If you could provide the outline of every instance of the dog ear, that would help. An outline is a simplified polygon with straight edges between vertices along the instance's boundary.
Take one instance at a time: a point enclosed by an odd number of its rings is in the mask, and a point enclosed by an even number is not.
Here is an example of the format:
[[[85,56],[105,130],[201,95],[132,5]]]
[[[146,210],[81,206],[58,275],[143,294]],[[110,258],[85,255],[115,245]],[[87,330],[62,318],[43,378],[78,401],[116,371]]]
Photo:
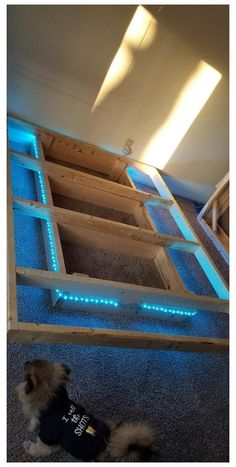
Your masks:
[[[28,376],[27,374],[25,388],[25,392],[26,394],[30,393],[33,389],[34,388],[32,380],[29,374]]]
[[[61,365],[65,371],[66,375],[69,376],[71,372],[70,368],[66,365],[65,364],[61,364]]]

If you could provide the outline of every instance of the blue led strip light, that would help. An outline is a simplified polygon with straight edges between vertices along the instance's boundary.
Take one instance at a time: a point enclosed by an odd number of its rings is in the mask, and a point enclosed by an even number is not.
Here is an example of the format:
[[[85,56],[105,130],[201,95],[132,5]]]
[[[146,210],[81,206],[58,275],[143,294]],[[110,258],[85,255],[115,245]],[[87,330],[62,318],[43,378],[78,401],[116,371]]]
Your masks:
[[[140,305],[142,309],[154,310],[160,312],[164,314],[168,314],[184,316],[189,316],[189,317],[193,316],[197,314],[197,311],[190,311],[173,308],[170,308],[163,305],[150,304],[146,303],[143,303]]]
[[[52,268],[56,273],[60,270],[57,256],[52,223],[49,219],[46,222],[47,231],[48,235],[48,239],[51,256],[51,262]],[[39,183],[43,204],[47,204],[48,203],[48,199],[46,191],[45,183],[44,178],[41,172],[42,171],[37,171],[37,172]],[[38,149],[37,138],[35,137],[34,136],[33,143],[34,154],[37,159],[39,159],[39,151]]]
[[[56,248],[54,240],[53,227],[51,221],[47,220],[46,222],[48,235],[49,244],[51,255],[52,267],[55,272],[58,272],[59,270],[59,266],[56,252]]]
[[[112,306],[117,307],[119,306],[119,302],[113,299],[93,297],[79,296],[77,296],[69,294],[69,295],[65,293],[61,290],[60,289],[56,289],[56,291],[59,297],[65,300],[67,300],[77,302],[87,303],[91,304],[92,303],[95,305],[108,305]]]

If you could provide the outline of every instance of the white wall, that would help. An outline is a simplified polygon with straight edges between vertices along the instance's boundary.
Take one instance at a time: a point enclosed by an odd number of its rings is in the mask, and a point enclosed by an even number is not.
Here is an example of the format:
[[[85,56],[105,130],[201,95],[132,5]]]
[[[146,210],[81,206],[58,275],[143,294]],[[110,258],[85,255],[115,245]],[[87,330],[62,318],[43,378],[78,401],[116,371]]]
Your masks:
[[[91,111],[108,69],[117,51],[135,10],[136,6],[52,6],[8,6],[8,108],[10,112],[35,123],[96,144],[119,153],[127,138],[134,140],[132,157],[139,160],[151,137],[162,124],[172,107],[184,83],[200,60],[205,59],[222,73],[222,79],[164,169],[172,178],[172,188],[181,195],[204,202],[214,190],[215,185],[228,169],[228,93],[227,44],[216,54],[216,31],[214,34],[214,20],[220,34],[219,27],[223,28],[224,38],[227,31],[227,12],[222,17],[222,10],[214,16],[208,9],[204,24],[204,9],[199,18],[179,5],[177,11],[165,6],[157,16],[157,30],[155,38],[147,49],[134,51],[134,66],[122,81],[92,114]],[[200,22],[205,25],[202,34],[206,40],[196,41],[197,31],[191,37],[191,29],[186,32],[184,24],[178,29],[179,18],[185,13],[185,24]],[[152,7],[151,12],[157,14],[157,8]],[[178,178],[178,183],[174,183],[174,177]]]

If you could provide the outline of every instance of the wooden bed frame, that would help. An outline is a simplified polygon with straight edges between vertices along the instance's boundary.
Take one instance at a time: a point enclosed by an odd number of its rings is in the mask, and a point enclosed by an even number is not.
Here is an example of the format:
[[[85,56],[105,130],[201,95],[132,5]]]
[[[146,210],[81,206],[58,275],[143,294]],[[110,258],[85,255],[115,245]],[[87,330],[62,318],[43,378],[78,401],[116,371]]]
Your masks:
[[[200,212],[198,216],[198,220],[221,254],[227,263],[229,264],[229,218],[228,220],[229,212],[229,174],[228,172],[216,186],[216,190],[207,202]],[[222,220],[225,216],[226,220],[225,223],[226,225],[226,229],[222,224]]]
[[[131,314],[153,316],[172,319],[185,319],[201,310],[228,313],[228,289],[223,279],[176,202],[157,170],[108,152],[90,144],[70,138],[38,126],[9,117],[10,121],[14,121],[32,134],[32,156],[9,149],[8,156],[17,165],[34,172],[38,201],[12,197],[11,188],[10,165],[8,161],[8,339],[17,343],[36,342],[129,347],[166,350],[219,352],[228,350],[228,339],[180,336],[165,334],[137,332],[124,330],[84,328],[73,326],[61,326],[18,322],[16,284],[51,289],[53,307],[93,310],[95,305],[99,304],[99,312],[109,308]],[[122,253],[153,260],[166,288],[162,289],[141,286],[113,281],[96,279],[83,274],[67,274],[61,245],[61,239],[98,248],[105,248]],[[42,219],[43,235],[48,267],[47,271],[16,266],[13,218],[13,210],[19,210],[24,215]],[[217,298],[198,295],[187,290],[168,252],[167,247],[189,252],[195,256],[216,292]],[[138,227],[125,224],[53,206],[52,193],[88,202],[134,215]],[[163,207],[169,211],[183,235],[183,238],[159,233],[145,207],[151,204]],[[158,192],[156,195],[137,190],[129,172],[130,167],[135,168],[150,177]]]

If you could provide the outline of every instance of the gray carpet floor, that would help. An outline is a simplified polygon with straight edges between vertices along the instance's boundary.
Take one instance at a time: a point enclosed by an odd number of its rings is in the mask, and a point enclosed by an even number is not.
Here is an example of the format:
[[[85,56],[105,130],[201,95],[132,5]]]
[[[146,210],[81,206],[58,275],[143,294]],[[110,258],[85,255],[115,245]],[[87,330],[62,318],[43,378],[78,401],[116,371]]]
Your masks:
[[[8,462],[33,462],[23,451],[22,442],[33,435],[27,434],[27,425],[16,397],[15,387],[22,379],[22,369],[24,361],[35,358],[42,358],[67,364],[72,369],[71,380],[68,386],[69,394],[95,415],[104,419],[147,420],[156,430],[156,444],[160,453],[151,460],[159,462],[227,462],[229,458],[228,435],[228,358],[226,354],[211,354],[157,351],[101,347],[40,344],[28,345],[19,345],[11,343],[8,347],[8,384],[7,388],[8,424],[7,457]],[[51,310],[49,291],[25,287],[17,287],[17,292],[19,319],[24,321],[136,330],[217,337],[228,337],[228,319],[226,315],[209,312],[199,312],[193,319],[180,323],[169,323],[152,319],[136,318],[129,318],[119,313],[113,316],[109,313],[101,315],[97,311],[93,313],[65,310]],[[91,263],[94,277],[110,277],[112,270],[117,269],[113,279],[148,285],[160,282],[160,278],[151,273],[151,283],[147,284],[153,265],[136,259],[111,256],[102,250],[95,252],[63,244],[64,255],[68,272],[74,269],[78,272],[90,273]],[[47,268],[42,240],[40,221],[32,218],[25,218],[16,214],[14,219],[16,239],[16,264],[32,267]],[[179,271],[189,288],[199,293],[214,295],[214,291],[194,261],[185,255],[176,255],[174,259]],[[190,201],[179,198],[179,203],[212,257],[217,264],[224,278],[228,282],[228,267],[197,222],[195,208]],[[13,188],[14,195],[36,199],[30,174],[22,169],[16,169],[14,173]],[[166,215],[159,212],[156,216],[156,224],[161,232],[169,228],[172,233],[181,236],[174,225],[171,231],[171,222]],[[74,462],[72,458],[64,452],[59,452],[49,458],[39,459],[50,462]],[[65,200],[57,200],[57,205],[68,202]],[[133,223],[132,219],[126,220],[127,223]],[[84,206],[85,212],[89,207]],[[19,176],[21,181],[19,189]]]

